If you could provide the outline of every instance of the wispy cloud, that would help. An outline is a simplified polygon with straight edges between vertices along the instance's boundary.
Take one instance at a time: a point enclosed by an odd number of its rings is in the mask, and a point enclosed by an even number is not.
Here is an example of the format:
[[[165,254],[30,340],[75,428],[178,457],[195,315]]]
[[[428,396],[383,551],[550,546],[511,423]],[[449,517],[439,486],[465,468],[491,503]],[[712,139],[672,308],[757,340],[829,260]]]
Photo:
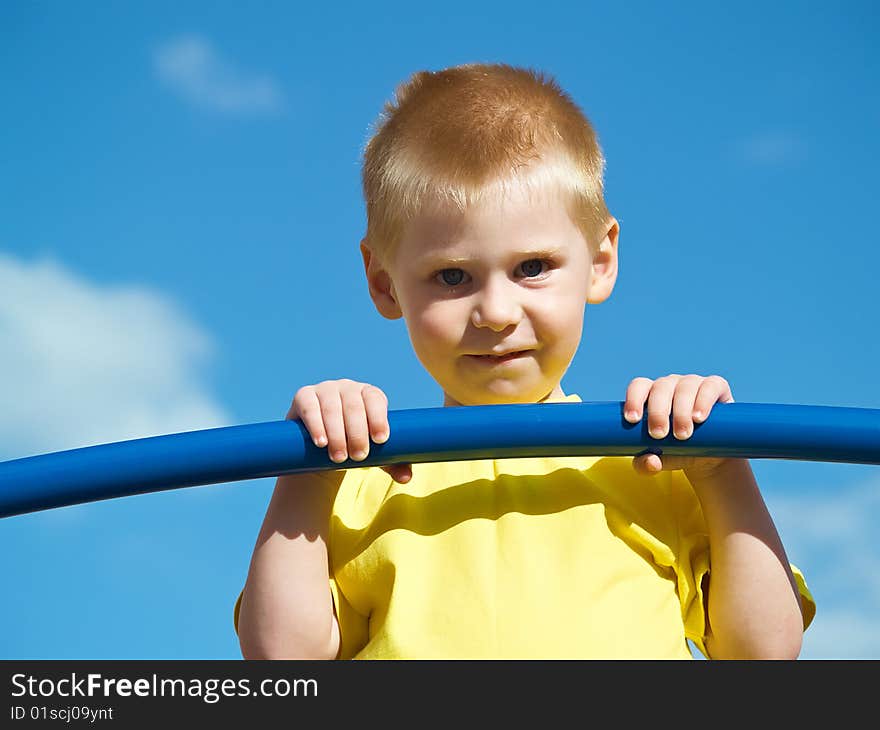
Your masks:
[[[196,105],[225,113],[248,114],[274,113],[282,109],[283,95],[279,84],[270,77],[244,73],[222,58],[209,40],[198,35],[188,35],[171,39],[156,48],[153,60],[155,70],[160,79],[186,100]]]
[[[735,145],[737,156],[744,162],[751,165],[765,167],[781,167],[801,162],[807,157],[807,144],[800,136],[789,132],[769,131],[755,134],[739,141]]]
[[[0,460],[95,444],[232,424],[230,418],[202,381],[198,369],[212,354],[211,339],[181,309],[159,292],[136,286],[99,286],[71,272],[53,260],[26,262],[0,253]]]
[[[880,550],[875,535],[880,518],[880,476],[854,487],[833,489],[823,494],[794,494],[788,489],[784,497],[773,490],[767,492],[767,501],[785,543],[789,558],[802,569],[817,602],[817,615],[805,636],[803,658],[880,658]]]

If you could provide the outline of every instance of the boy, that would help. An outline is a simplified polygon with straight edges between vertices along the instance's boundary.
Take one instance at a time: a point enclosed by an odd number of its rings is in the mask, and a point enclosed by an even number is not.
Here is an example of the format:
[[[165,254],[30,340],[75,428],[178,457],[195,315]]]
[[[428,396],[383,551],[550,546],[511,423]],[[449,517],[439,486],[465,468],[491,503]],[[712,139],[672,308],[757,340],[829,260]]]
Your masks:
[[[344,469],[278,477],[234,616],[244,658],[691,658],[687,638],[710,658],[796,658],[814,608],[802,577],[791,567],[746,459],[676,458],[647,454],[634,458],[550,458],[487,460]],[[363,176],[368,223],[361,248],[370,297],[384,318],[404,318],[415,353],[444,392],[443,406],[580,401],[562,391],[561,381],[581,341],[585,304],[606,301],[617,278],[619,225],[603,204],[602,153],[588,120],[556,83],[540,74],[504,65],[473,64],[417,74],[401,87],[365,150]],[[340,379],[298,389],[289,411],[336,463],[364,460],[371,444],[389,439],[388,400],[380,388]],[[635,424],[646,414],[651,435],[664,438],[671,423],[677,438],[686,439],[717,403],[734,401],[728,383],[718,376],[672,375],[655,380],[635,377],[626,392],[625,417]]]

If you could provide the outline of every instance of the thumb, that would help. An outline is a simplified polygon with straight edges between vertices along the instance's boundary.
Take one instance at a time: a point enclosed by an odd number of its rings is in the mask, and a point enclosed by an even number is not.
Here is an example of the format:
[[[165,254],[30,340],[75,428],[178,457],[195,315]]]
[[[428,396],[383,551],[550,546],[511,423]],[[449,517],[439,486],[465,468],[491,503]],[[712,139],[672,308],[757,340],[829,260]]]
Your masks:
[[[409,463],[405,463],[401,464],[395,464],[382,467],[383,470],[390,475],[393,479],[399,483],[406,483],[410,481],[412,477],[412,465]]]
[[[667,457],[662,458],[655,453],[646,453],[635,456],[633,459],[632,465],[636,472],[642,475],[653,475],[658,473],[667,467],[666,461]]]

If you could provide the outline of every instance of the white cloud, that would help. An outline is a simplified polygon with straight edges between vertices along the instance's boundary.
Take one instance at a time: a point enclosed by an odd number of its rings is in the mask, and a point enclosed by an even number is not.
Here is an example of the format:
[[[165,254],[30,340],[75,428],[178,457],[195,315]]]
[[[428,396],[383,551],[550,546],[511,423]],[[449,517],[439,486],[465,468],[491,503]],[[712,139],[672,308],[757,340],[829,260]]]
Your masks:
[[[880,658],[880,545],[875,537],[880,519],[880,475],[852,487],[830,487],[824,494],[804,493],[789,488],[783,495],[776,490],[764,490],[768,505],[784,541],[789,558],[802,569],[817,603],[817,615],[805,636],[803,658]]]
[[[171,39],[160,46],[154,53],[154,68],[159,77],[186,100],[196,105],[228,113],[271,113],[279,110],[283,102],[283,95],[277,82],[266,76],[246,75],[221,58],[208,39],[196,35],[188,35]]]
[[[766,167],[778,167],[785,166],[800,162],[806,157],[807,149],[806,143],[799,136],[785,132],[762,132],[738,142],[737,147],[738,156],[747,163],[751,165]]]
[[[0,253],[0,460],[120,440],[231,425],[229,416],[200,380],[198,369],[213,352],[209,336],[163,295],[140,286],[98,286],[72,273],[52,259],[28,263]]]

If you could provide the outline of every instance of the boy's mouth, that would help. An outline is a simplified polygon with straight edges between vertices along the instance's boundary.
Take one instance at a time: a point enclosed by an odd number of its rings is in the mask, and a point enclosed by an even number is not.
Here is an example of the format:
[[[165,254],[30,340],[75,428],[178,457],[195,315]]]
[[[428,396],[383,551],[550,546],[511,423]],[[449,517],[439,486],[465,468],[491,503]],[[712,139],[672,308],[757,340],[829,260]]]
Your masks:
[[[484,354],[480,355],[469,355],[468,357],[473,359],[478,362],[482,362],[486,364],[500,364],[513,361],[521,358],[529,353],[529,350],[520,350],[501,355]]]

